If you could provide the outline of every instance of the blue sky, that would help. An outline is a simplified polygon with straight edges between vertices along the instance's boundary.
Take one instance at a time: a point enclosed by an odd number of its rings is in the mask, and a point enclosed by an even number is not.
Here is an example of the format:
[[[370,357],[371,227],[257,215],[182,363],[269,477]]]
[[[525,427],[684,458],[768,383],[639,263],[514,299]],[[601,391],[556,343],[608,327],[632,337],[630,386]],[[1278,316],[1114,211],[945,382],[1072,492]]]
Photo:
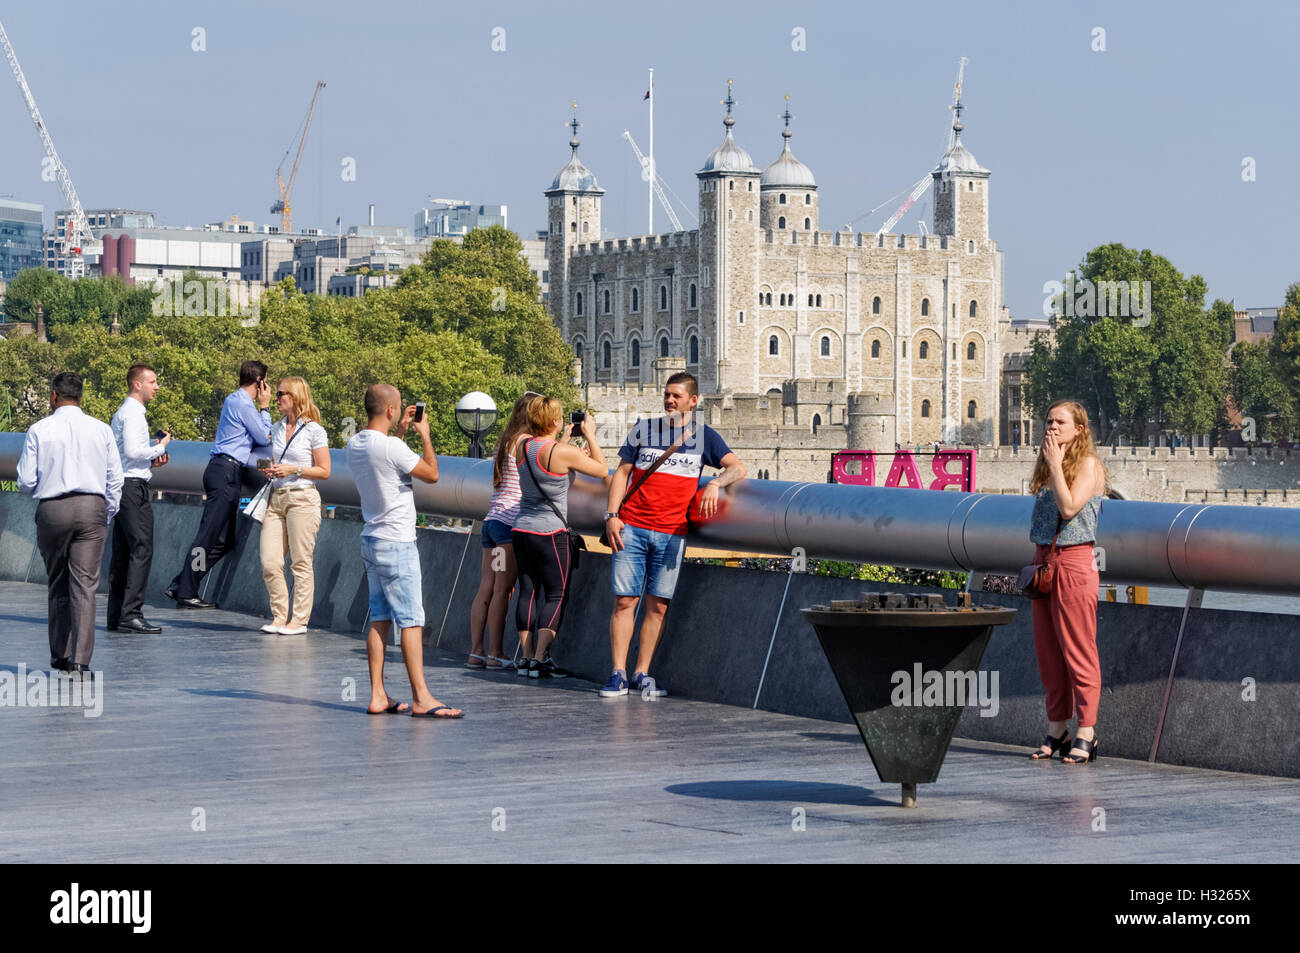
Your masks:
[[[525,236],[546,225],[543,191],[567,158],[569,102],[579,101],[583,159],[605,188],[604,229],[623,236],[646,231],[646,193],[624,127],[646,148],[646,67],[656,70],[656,155],[660,173],[685,200],[694,202],[694,173],[719,141],[727,77],[735,79],[736,138],[762,168],[779,154],[783,95],[791,94],[795,152],[818,177],[822,228],[839,228],[908,187],[935,165],[945,144],[958,57],[966,55],[964,141],[991,177],[991,233],[1006,255],[1006,300],[1016,318],[1041,315],[1044,282],[1057,278],[1095,245],[1112,240],[1164,254],[1183,272],[1203,274],[1215,296],[1253,307],[1277,304],[1300,273],[1295,217],[1300,208],[1293,43],[1300,30],[1300,6],[1280,3],[874,3],[434,4],[395,0],[372,7],[345,2],[44,2],[0,7],[0,14],[52,135],[86,206],[154,209],[168,225],[201,224],[233,215],[271,223],[276,169],[306,110],[316,79],[325,83],[294,193],[296,226],[362,223],[373,201],[379,223],[407,225],[429,195],[508,205],[511,226]],[[0,95],[0,194],[46,205],[48,219],[63,201],[55,185],[41,180],[41,146],[11,77]],[[893,204],[856,223],[874,231]],[[895,230],[915,233],[918,205]],[[342,181],[341,162],[356,161],[356,181]],[[192,50],[194,28],[205,30],[206,51]],[[1255,182],[1241,179],[1246,157],[1255,161]],[[1105,29],[1105,52],[1093,51],[1096,27]],[[503,28],[505,51],[493,51],[494,29]],[[792,49],[795,28],[804,30],[806,50]]]

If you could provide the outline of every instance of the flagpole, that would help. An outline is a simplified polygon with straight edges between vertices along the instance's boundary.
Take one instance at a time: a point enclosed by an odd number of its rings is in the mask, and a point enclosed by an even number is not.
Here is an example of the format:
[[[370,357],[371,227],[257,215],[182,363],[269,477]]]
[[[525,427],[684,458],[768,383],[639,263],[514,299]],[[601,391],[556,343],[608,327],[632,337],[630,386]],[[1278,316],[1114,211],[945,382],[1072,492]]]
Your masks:
[[[653,68],[649,68],[649,101],[650,105],[649,118],[649,144],[650,174],[648,185],[648,235],[654,235],[654,178],[657,173],[654,162],[654,105]]]

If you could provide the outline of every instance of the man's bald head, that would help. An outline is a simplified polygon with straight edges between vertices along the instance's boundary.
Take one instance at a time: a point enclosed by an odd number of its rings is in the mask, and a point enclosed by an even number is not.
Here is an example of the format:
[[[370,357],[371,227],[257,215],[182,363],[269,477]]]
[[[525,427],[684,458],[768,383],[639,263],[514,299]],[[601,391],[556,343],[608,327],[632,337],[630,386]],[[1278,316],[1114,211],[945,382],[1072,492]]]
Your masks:
[[[401,395],[396,387],[382,383],[377,383],[367,389],[364,402],[365,410],[370,420],[386,416],[386,413],[391,406],[394,416],[400,415],[401,405]]]

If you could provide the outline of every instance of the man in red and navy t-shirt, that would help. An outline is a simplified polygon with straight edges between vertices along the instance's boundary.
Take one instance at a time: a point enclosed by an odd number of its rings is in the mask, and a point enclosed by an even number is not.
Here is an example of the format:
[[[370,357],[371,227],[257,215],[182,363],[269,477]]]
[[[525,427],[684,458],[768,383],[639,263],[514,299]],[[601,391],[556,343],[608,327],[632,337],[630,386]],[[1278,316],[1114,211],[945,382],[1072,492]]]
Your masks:
[[[706,466],[723,470],[702,491],[698,516],[707,519],[717,513],[719,490],[746,477],[745,467],[714,430],[691,419],[699,399],[697,378],[683,371],[667,379],[664,395],[665,417],[638,421],[619,452],[620,464],[611,479],[605,531],[613,550],[612,581],[615,604],[609,628],[614,671],[599,695],[610,698],[629,694],[626,664],[638,602],[643,591],[648,599],[641,627],[638,658],[630,688],[646,697],[661,697],[667,693],[647,673],[662,630],[664,616],[675,589],[683,555],[690,508]],[[660,457],[680,443],[670,456],[645,479],[641,479]]]

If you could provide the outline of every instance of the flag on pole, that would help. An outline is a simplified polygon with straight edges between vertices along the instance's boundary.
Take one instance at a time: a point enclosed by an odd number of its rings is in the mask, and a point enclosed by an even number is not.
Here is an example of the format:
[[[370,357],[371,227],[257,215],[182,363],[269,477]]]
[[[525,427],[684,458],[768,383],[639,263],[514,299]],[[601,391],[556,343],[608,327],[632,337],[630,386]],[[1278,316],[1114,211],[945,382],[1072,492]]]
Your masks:
[[[650,99],[651,94],[649,89],[648,89],[643,97],[643,101]]]

